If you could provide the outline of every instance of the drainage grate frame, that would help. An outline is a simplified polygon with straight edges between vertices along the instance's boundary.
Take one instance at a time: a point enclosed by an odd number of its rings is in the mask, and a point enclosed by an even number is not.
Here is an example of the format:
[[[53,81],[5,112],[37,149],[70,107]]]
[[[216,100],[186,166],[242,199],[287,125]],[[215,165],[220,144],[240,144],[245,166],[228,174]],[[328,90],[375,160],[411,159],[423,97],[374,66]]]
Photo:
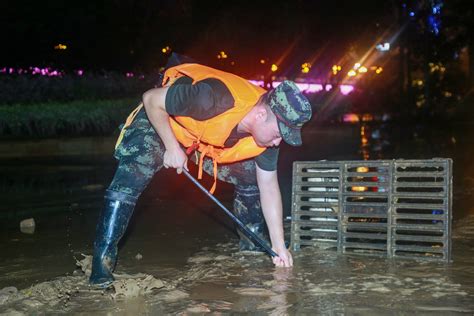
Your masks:
[[[296,161],[293,165],[291,248],[296,251],[305,246],[320,246],[333,249],[341,253],[347,253],[382,256],[389,258],[410,258],[450,262],[451,258],[452,186],[452,159],[436,158],[427,160],[385,160],[363,161]]]

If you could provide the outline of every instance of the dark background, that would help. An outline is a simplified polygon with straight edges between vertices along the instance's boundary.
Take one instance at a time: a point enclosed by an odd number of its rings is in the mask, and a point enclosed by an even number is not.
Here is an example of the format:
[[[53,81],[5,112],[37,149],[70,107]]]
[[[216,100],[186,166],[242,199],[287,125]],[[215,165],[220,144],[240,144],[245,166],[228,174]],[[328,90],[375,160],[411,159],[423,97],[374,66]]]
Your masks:
[[[348,53],[363,54],[376,38],[384,34],[392,36],[403,21],[401,6],[403,1],[380,1],[373,0],[351,1],[249,1],[145,0],[65,1],[55,0],[43,1],[17,0],[2,2],[0,9],[2,13],[1,37],[3,42],[0,63],[6,66],[24,66],[54,64],[63,67],[130,70],[135,69],[148,70],[164,64],[165,58],[161,48],[168,46],[174,51],[190,55],[204,63],[215,63],[217,53],[223,49],[234,62],[238,72],[254,72],[259,60],[263,57],[275,62],[286,54],[286,64],[318,58],[318,64],[325,63],[332,64]],[[455,15],[457,20],[442,25],[457,24],[464,27],[461,15],[471,15],[465,9],[470,1],[451,1],[443,6],[443,16]],[[419,4],[428,6],[430,1],[407,1],[418,12],[422,11]],[[67,45],[68,49],[62,52],[52,48],[59,43]]]

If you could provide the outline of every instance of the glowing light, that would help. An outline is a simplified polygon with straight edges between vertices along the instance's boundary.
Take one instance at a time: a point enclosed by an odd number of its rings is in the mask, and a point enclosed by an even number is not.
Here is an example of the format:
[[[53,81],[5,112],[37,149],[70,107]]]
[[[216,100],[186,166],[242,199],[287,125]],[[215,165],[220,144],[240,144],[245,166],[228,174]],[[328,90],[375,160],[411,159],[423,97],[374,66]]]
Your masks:
[[[361,64],[359,63],[355,63],[354,67],[352,68],[356,70],[361,67]]]
[[[365,166],[360,166],[356,168],[357,173],[358,172],[365,173],[369,172],[369,168]]]
[[[430,69],[430,73],[435,73],[433,72],[440,71],[442,73],[446,71],[446,68],[440,63],[436,64],[432,63],[429,63]]]
[[[359,68],[358,71],[360,73],[365,73],[369,70],[364,66],[363,66]]]
[[[319,92],[323,90],[323,85],[321,84],[310,84],[308,89],[307,91],[308,93],[312,93]]]
[[[391,50],[390,49],[390,43],[386,42],[386,43],[376,45],[376,49],[379,51],[383,52]]]
[[[301,92],[302,92],[306,91],[309,87],[309,84],[303,83],[295,83],[295,84]]]
[[[383,68],[381,67],[379,67],[375,70],[376,74],[380,74],[383,70]]]
[[[340,85],[340,91],[343,95],[347,95],[351,93],[352,91],[353,93],[354,87],[355,86],[349,85]]]
[[[349,114],[344,114],[342,120],[346,123],[357,123],[359,122],[359,118],[357,114],[351,113],[347,113]]]
[[[60,44],[55,45],[54,48],[56,50],[65,50],[67,49],[67,45],[59,43]]]
[[[171,50],[172,49],[168,46],[165,47],[161,49],[163,50],[161,50],[163,54],[164,53],[165,54],[170,52]]]
[[[311,64],[307,62],[305,64],[304,62],[301,66],[301,72],[303,73],[307,73],[309,72],[311,68]]]
[[[265,60],[263,59],[261,59],[260,62],[261,64],[265,64]]]
[[[362,121],[364,122],[368,122],[373,121],[373,116],[371,114],[367,113],[363,115],[362,116]]]
[[[356,72],[354,70],[350,70],[347,75],[350,77],[356,76]]]
[[[317,83],[303,83],[295,83],[299,90],[307,94],[317,93],[325,90],[328,91],[333,89],[333,85],[329,84],[325,84],[325,85]],[[272,78],[273,81],[266,86],[263,80],[247,80],[251,83],[257,86],[263,87],[268,89],[275,88],[282,83],[281,81],[277,81]],[[341,85],[339,86],[341,94],[346,95],[352,92],[355,88],[351,85]]]
[[[262,87],[264,86],[264,81],[262,80],[250,80],[248,81],[254,85]]]
[[[272,72],[276,72],[278,70],[278,66],[276,64],[272,64],[271,69]]]
[[[228,58],[228,56],[224,51],[220,51],[218,55],[217,56],[218,59],[224,59]]]
[[[282,83],[279,81],[273,81],[271,86],[274,88],[275,88]]]

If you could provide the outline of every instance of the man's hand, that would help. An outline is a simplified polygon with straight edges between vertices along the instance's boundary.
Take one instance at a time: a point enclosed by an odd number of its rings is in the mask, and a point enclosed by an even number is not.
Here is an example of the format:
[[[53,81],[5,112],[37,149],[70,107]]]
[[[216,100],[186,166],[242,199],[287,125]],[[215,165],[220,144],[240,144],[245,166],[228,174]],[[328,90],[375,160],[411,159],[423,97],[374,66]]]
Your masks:
[[[181,174],[183,168],[187,170],[188,170],[187,163],[188,158],[183,150],[178,145],[170,150],[165,150],[163,161],[163,166],[166,168],[176,168],[178,174]]]
[[[291,253],[285,248],[281,248],[283,249],[273,249],[278,255],[277,257],[273,257],[273,263],[274,263],[276,267],[292,267],[293,265],[293,259]]]

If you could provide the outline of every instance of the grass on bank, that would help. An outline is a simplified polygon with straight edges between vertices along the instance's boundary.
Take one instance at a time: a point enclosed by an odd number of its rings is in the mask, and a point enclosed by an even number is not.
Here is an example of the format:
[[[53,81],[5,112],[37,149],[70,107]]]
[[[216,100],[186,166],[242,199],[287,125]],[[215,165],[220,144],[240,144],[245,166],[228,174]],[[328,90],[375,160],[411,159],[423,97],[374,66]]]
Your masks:
[[[124,122],[129,113],[139,104],[140,100],[127,98],[129,99],[107,100],[92,100],[65,102],[47,102],[35,104],[26,104],[0,105],[0,137],[5,138],[22,138],[27,137],[42,138],[68,136],[98,136],[109,135],[118,129],[119,125]]]

